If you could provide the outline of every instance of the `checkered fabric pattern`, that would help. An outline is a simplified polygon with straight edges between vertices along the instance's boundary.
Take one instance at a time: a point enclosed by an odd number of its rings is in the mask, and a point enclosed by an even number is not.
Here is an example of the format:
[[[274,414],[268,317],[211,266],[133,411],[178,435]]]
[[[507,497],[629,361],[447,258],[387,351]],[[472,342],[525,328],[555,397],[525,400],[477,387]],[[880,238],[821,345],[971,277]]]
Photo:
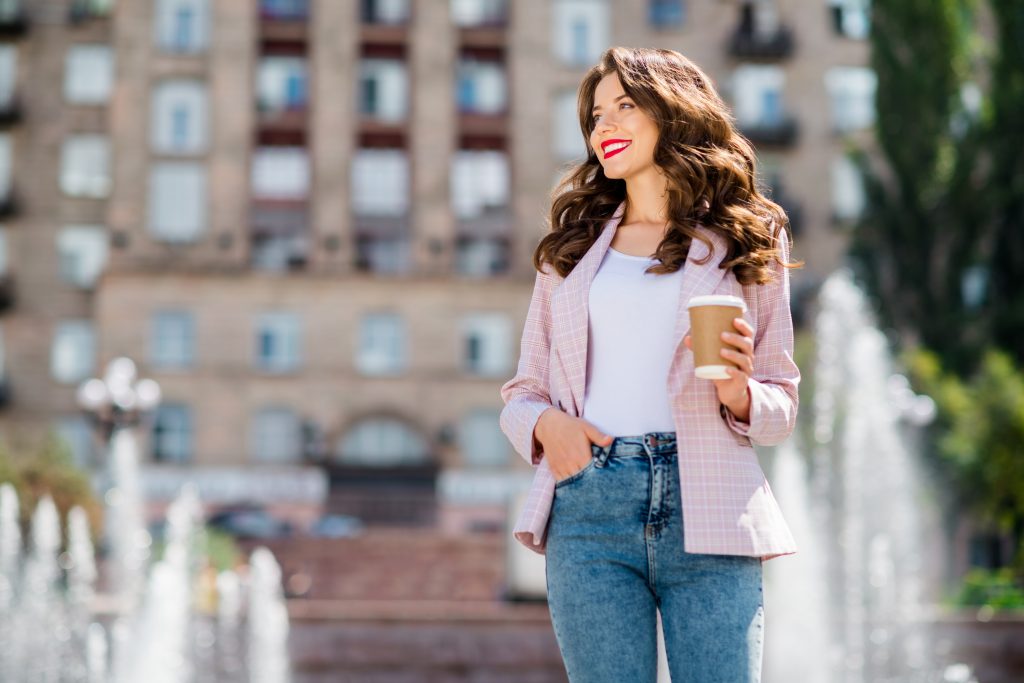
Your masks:
[[[752,445],[777,445],[788,437],[796,424],[800,372],[793,358],[793,331],[788,270],[773,261],[774,281],[763,285],[741,285],[730,271],[717,267],[728,250],[725,238],[701,225],[698,230],[713,247],[694,239],[684,270],[674,332],[678,346],[667,381],[677,435],[686,552],[757,556],[765,560],[798,551]],[[587,366],[589,288],[624,212],[624,202],[606,223],[598,239],[564,280],[548,265],[537,274],[523,332],[517,372],[500,390],[505,405],[499,423],[518,453],[535,468],[534,479],[512,533],[518,542],[543,555],[555,481],[533,429],[542,411],[554,407],[576,417],[582,409]],[[718,400],[713,381],[694,377],[693,354],[681,341],[691,328],[686,303],[695,295],[728,294],[742,297],[749,307],[744,316],[755,331],[754,371],[748,382],[752,400],[748,422],[741,422]],[[778,245],[782,259],[789,262],[789,243],[783,234]]]

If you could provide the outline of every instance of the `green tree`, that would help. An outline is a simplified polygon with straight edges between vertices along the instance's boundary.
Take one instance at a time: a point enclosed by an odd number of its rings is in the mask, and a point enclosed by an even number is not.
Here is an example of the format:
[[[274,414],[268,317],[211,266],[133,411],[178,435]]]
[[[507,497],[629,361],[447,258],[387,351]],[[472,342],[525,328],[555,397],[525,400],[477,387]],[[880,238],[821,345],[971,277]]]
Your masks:
[[[929,428],[934,445],[935,464],[943,479],[951,484],[955,511],[968,510],[984,523],[1012,536],[1015,548],[1012,563],[1019,577],[1024,578],[1024,421],[1024,374],[1007,352],[991,349],[984,354],[978,371],[967,382],[942,367],[940,357],[934,352],[920,349],[903,354],[914,388],[933,397],[937,407],[937,419]]]

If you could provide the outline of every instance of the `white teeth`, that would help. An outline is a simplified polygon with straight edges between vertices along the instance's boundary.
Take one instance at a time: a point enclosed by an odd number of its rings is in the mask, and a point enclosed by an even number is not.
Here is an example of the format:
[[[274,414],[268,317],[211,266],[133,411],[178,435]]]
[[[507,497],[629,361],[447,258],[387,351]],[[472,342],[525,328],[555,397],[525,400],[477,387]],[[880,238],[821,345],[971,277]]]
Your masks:
[[[608,145],[605,149],[606,154],[623,148],[629,145],[631,142],[623,142],[619,143],[615,143]]]

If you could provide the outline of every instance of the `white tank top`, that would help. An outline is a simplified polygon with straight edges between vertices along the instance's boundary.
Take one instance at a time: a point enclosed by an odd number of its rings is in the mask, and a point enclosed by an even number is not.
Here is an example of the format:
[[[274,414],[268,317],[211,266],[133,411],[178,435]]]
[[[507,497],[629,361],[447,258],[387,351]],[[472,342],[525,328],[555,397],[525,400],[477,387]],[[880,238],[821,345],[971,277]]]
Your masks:
[[[637,435],[655,431],[675,431],[667,388],[668,374],[675,349],[673,336],[681,284],[682,268],[671,274],[657,275],[643,272],[657,260],[650,257],[632,256],[609,248],[591,284],[588,305],[589,318],[586,389],[582,416],[605,433],[614,436]]]

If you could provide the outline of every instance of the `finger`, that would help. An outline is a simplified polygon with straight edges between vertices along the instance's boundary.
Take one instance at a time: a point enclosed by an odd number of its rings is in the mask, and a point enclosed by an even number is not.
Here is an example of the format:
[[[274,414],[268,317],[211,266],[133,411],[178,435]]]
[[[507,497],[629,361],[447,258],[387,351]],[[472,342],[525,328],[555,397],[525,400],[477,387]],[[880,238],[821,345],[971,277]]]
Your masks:
[[[749,355],[728,349],[722,349],[720,354],[724,357],[733,360],[743,369],[749,368],[748,372],[752,372],[753,366],[752,359]]]
[[[751,337],[754,335],[754,331],[750,324],[742,317],[738,317],[733,320],[735,327],[746,335]]]
[[[752,352],[753,348],[753,340],[749,337],[727,332],[723,332],[721,338],[729,343],[746,352]]]

